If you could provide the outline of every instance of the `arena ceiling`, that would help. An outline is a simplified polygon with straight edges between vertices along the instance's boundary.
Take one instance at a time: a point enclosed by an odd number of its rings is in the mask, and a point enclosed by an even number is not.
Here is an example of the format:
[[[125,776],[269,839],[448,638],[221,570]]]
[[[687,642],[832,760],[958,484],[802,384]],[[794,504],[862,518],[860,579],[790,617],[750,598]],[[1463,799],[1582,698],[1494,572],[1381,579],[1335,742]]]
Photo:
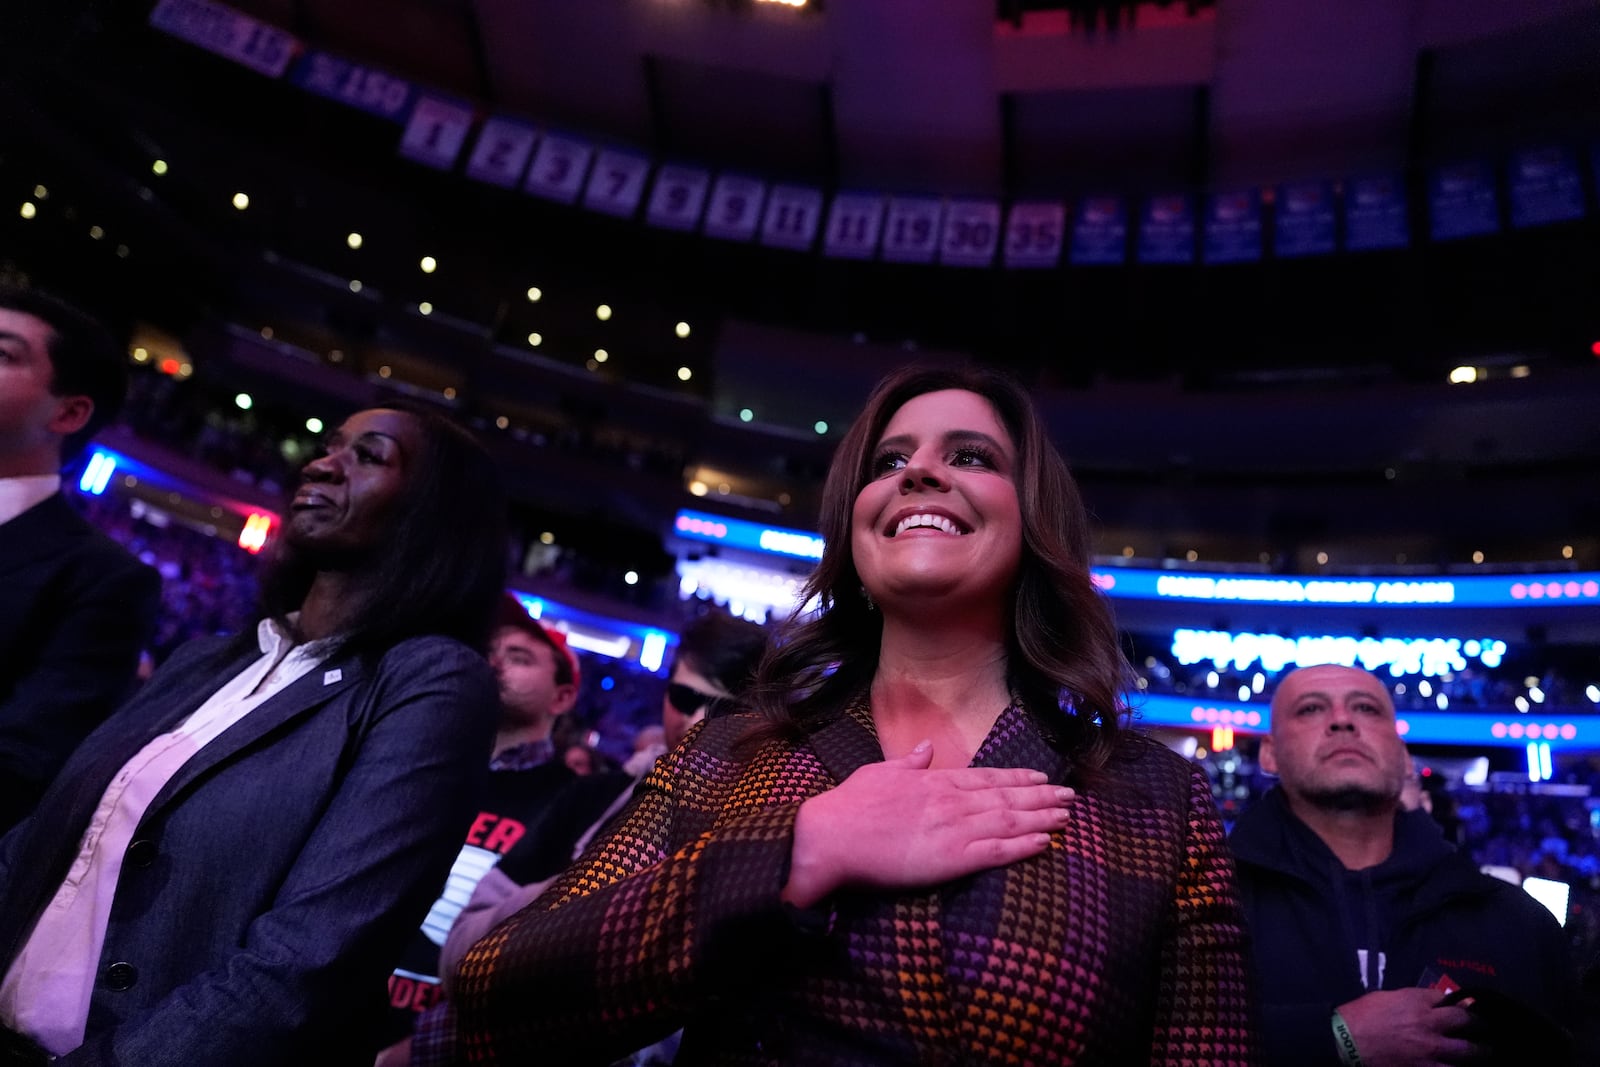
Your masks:
[[[1113,538],[1155,528],[1182,545],[1207,529],[1245,531],[1255,543],[1309,544],[1360,528],[1372,536],[1442,522],[1441,539],[1560,537],[1600,521],[1591,472],[1600,461],[1591,342],[1600,337],[1600,229],[1595,220],[1396,252],[1222,268],[1141,266],[1025,272],[842,262],[667,233],[479,185],[399,160],[394,127],[254,74],[148,28],[151,3],[70,0],[27,7],[4,41],[6,182],[21,195],[47,170],[131,238],[133,258],[91,260],[50,231],[8,234],[44,278],[64,279],[182,332],[199,321],[269,323],[313,352],[361,345],[400,368],[413,350],[418,381],[534,408],[557,393],[564,416],[671,435],[689,400],[714,439],[743,406],[759,409],[785,456],[752,479],[814,479],[827,441],[804,439],[813,418],[845,421],[875,375],[910,354],[978,354],[1034,381],[1069,454],[1090,474]],[[682,0],[238,0],[231,6],[324,48],[506,114],[671,160],[842,189],[1003,198],[1215,188],[1393,170],[1419,177],[1433,163],[1600,135],[1600,10],[1586,0],[1225,1],[1206,4],[1076,5],[1124,10],[1120,28],[1090,27],[1045,3],[1012,20],[984,0],[831,0],[822,8]],[[1488,367],[1497,380],[1470,398],[1442,398],[1441,378],[1458,362]],[[547,339],[536,361],[510,364],[496,354],[534,329]],[[584,362],[600,345],[622,355],[588,382]],[[710,448],[719,458],[753,450],[735,435]],[[369,236],[363,260],[341,244],[357,228]],[[687,342],[662,341],[678,319],[696,324]],[[158,182],[147,171],[155,155],[173,160],[173,173]],[[446,266],[424,281],[414,266],[424,252]],[[535,281],[550,294],[535,308],[516,298]],[[251,190],[249,213],[226,206],[234,188]],[[359,275],[369,288],[360,299],[336,290]],[[422,299],[442,309],[429,323],[414,315]],[[1411,495],[1373,504],[1397,480]],[[626,312],[598,326],[598,302]],[[1507,380],[1517,366],[1533,368],[1532,384]]]

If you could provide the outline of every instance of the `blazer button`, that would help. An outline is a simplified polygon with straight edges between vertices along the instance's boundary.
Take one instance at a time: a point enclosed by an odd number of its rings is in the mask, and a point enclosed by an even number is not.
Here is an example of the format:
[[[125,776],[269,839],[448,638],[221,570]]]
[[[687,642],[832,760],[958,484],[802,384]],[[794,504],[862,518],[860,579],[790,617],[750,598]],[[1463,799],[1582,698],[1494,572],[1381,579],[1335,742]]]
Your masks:
[[[110,964],[105,973],[105,984],[108,989],[119,992],[128,990],[133,987],[137,979],[137,970],[132,964],[124,962]]]
[[[154,863],[158,851],[155,841],[148,839],[139,839],[132,842],[128,847],[125,854],[125,865],[137,868],[148,868]]]

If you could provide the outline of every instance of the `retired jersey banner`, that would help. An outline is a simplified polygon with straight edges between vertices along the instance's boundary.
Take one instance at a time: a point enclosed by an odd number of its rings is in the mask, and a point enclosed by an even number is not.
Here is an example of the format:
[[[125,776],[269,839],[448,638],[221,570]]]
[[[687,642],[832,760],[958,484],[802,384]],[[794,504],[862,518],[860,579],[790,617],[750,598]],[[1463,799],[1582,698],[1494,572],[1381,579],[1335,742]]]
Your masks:
[[[576,201],[583,187],[593,152],[593,145],[586,141],[567,136],[545,133],[537,149],[523,184],[525,192],[558,202],[571,204]]]
[[[702,232],[714,238],[745,241],[753,238],[759,225],[766,194],[766,184],[761,180],[740,175],[722,174],[714,182],[702,224]]]
[[[761,238],[764,245],[807,252],[813,246],[823,211],[823,194],[816,188],[791,185],[776,185],[769,191],[761,231]]]
[[[417,97],[400,143],[399,152],[405,158],[441,170],[450,170],[459,155],[477,115],[471,106],[453,99],[424,94]]]
[[[1409,244],[1409,227],[1404,185],[1397,176],[1369,176],[1350,180],[1346,186],[1344,199],[1345,217],[1345,249],[1359,251],[1400,248]]]
[[[693,230],[698,226],[710,184],[710,173],[704,169],[682,166],[668,165],[658,168],[646,213],[647,221],[654,226],[677,230]]]
[[[1553,147],[1516,153],[1510,161],[1508,186],[1512,225],[1519,228],[1575,220],[1584,217],[1585,206],[1578,162],[1575,153],[1568,148]]]
[[[891,199],[886,213],[881,248],[881,257],[884,261],[907,263],[932,263],[937,253],[940,239],[940,227],[943,205],[939,199],[919,197],[897,197]]]
[[[1127,225],[1125,205],[1121,197],[1107,196],[1090,196],[1080,201],[1077,214],[1073,222],[1070,261],[1078,265],[1120,265],[1125,262],[1127,250]]]
[[[876,255],[886,200],[881,194],[840,193],[833,197],[823,238],[823,251],[825,255],[836,258],[869,259]]]
[[[1259,261],[1262,255],[1262,227],[1260,197],[1256,190],[1214,193],[1208,199],[1204,233],[1204,261],[1209,264],[1252,262]]]
[[[1009,268],[1052,268],[1058,265],[1061,255],[1065,230],[1065,206],[1059,202],[1036,202],[1013,204],[1006,220],[1004,265]]]
[[[1138,260],[1150,264],[1189,264],[1194,262],[1195,226],[1191,200],[1186,194],[1169,194],[1150,197],[1145,206],[1138,237]]]
[[[1001,205],[995,201],[955,200],[946,205],[942,239],[940,247],[940,262],[950,266],[987,267],[993,263],[1001,232]]]
[[[1337,247],[1337,218],[1335,197],[1331,183],[1324,181],[1283,184],[1275,192],[1273,251],[1277,258],[1290,258],[1334,253]]]
[[[379,69],[350,61],[327,51],[315,50],[306,54],[291,70],[288,80],[305,90],[390,121],[400,122],[413,102],[414,88],[411,82]]]
[[[537,131],[525,124],[501,117],[491,117],[484,122],[467,164],[466,173],[469,178],[509,188],[515,188],[520,183],[538,137]]]
[[[1436,241],[1498,233],[1500,229],[1499,205],[1494,170],[1485,162],[1476,161],[1438,168],[1429,177],[1430,235]]]
[[[596,155],[583,196],[583,207],[620,218],[630,218],[635,214],[642,199],[651,164],[647,157],[633,153],[603,148]]]
[[[148,22],[152,27],[272,78],[281,78],[300,46],[298,40],[291,34],[218,3],[207,0],[160,0],[151,11]]]

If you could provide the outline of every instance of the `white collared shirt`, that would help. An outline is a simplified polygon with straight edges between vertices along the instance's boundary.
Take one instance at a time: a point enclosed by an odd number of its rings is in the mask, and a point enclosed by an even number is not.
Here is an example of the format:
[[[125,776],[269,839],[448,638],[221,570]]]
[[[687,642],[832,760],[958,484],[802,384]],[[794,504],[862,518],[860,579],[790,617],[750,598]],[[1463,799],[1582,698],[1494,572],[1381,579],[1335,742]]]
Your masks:
[[[329,649],[326,640],[300,645],[270,620],[262,620],[256,633],[263,655],[226,683],[179,726],[150,740],[110,781],[80,841],[80,849],[57,893],[40,917],[0,985],[0,1021],[58,1056],[83,1044],[90,1003],[123,857],[150,803],[191,757],[268,699],[313,669]]]
[[[10,521],[57,493],[60,489],[61,479],[58,475],[50,474],[0,478],[0,525]]]

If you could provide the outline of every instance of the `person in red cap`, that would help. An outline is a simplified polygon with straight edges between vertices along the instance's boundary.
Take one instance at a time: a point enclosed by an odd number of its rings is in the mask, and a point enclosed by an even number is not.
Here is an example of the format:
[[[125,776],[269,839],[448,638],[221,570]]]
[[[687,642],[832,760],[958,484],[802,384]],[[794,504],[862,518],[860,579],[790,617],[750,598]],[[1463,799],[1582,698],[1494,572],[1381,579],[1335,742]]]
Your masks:
[[[435,903],[389,980],[391,1041],[406,1038],[416,1014],[431,1006],[439,997],[439,951],[451,927],[479,880],[519,841],[539,824],[555,799],[576,777],[556,754],[551,734],[557,720],[574,706],[579,691],[580,665],[561,632],[541,626],[512,595],[505,595],[489,647],[489,663],[496,677],[501,709],[483,807],[471,827],[441,897]]]

